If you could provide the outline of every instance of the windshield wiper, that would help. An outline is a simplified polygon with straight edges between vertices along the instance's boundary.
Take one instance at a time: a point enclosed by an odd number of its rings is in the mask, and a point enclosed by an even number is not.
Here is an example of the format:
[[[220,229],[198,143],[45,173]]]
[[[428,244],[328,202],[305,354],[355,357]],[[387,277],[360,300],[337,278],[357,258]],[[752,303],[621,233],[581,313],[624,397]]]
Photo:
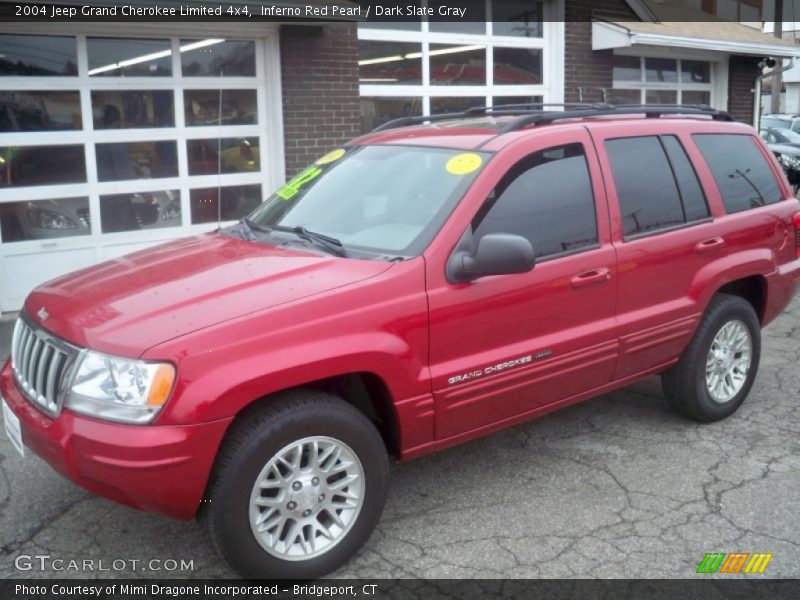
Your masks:
[[[343,246],[342,242],[336,238],[309,230],[302,226],[289,227],[276,225],[269,228],[276,231],[293,233],[302,239],[315,244],[325,249],[332,254],[342,257],[347,257],[350,255]]]

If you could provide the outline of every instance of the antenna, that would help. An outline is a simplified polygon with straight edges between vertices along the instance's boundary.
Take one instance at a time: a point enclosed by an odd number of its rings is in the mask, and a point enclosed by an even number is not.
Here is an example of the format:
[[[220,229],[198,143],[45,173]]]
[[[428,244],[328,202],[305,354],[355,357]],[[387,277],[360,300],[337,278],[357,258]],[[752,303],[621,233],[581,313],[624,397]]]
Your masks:
[[[222,101],[223,88],[222,79],[224,70],[221,67],[220,72],[220,85],[218,103],[218,129],[217,152],[218,185],[217,192],[217,205],[218,227],[217,231],[221,230],[221,161],[221,126],[223,102]]]

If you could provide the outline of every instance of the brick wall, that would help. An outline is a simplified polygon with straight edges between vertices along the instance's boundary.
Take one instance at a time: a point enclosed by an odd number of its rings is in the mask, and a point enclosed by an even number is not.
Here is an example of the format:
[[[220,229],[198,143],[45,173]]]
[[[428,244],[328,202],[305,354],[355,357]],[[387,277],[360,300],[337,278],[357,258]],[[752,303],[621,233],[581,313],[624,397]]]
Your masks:
[[[758,67],[759,58],[750,56],[731,56],[729,62],[728,101],[728,110],[736,120],[751,124],[754,106],[754,91],[755,79],[759,72]]]
[[[284,139],[286,174],[289,178],[327,152],[360,133],[360,112],[357,57],[358,50],[356,25],[352,24],[332,24],[323,26],[281,26],[280,33],[281,72],[283,97]]]
[[[592,51],[592,26],[591,19],[595,17],[609,20],[634,21],[639,20],[623,0],[572,0],[566,3],[565,14],[565,103],[582,102],[600,102],[604,100],[602,90],[612,88],[612,70],[613,50]]]

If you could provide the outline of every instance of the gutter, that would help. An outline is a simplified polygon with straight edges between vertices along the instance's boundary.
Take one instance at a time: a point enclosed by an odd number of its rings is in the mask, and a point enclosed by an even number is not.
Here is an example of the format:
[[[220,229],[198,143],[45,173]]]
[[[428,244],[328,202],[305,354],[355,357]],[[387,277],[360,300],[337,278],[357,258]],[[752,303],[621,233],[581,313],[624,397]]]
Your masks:
[[[763,80],[784,72],[794,67],[795,57],[791,57],[788,64],[777,67],[770,71],[758,75],[755,80],[754,102],[753,115],[753,127],[757,129],[759,128],[760,117],[761,113],[761,97]]]

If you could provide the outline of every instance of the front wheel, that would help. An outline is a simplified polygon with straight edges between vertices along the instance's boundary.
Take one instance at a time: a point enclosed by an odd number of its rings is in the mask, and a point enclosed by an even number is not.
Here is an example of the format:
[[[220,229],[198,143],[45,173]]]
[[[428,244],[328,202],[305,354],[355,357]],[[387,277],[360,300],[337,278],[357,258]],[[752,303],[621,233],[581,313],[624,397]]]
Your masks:
[[[388,472],[388,459],[380,434],[363,413],[335,396],[311,391],[298,391],[283,395],[236,422],[220,452],[210,484],[202,516],[213,544],[232,568],[245,578],[316,578],[331,572],[350,559],[368,538],[379,518],[385,501]]]
[[[735,412],[748,395],[758,370],[761,346],[760,325],[755,311],[750,303],[737,296],[718,294],[712,300],[694,337],[676,365],[662,375],[662,385],[670,405],[678,412],[702,422],[711,422],[725,418]]]

